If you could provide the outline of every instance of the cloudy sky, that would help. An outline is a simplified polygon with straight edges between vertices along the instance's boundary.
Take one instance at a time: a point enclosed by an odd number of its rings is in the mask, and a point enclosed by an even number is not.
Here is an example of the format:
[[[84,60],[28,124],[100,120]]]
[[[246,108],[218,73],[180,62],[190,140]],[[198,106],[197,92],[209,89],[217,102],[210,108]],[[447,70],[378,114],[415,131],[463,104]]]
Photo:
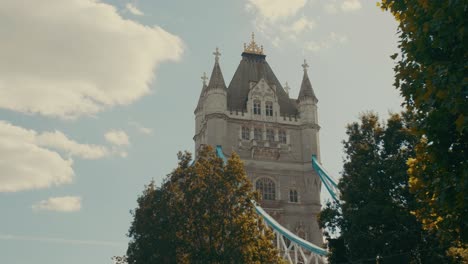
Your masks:
[[[193,113],[202,84],[200,77],[204,72],[210,73],[214,62],[212,53],[218,46],[222,54],[220,63],[226,82],[230,80],[240,60],[244,42],[249,42],[251,32],[255,32],[257,42],[263,45],[268,62],[282,83],[288,82],[293,96],[297,96],[302,76],[301,64],[305,58],[310,66],[309,75],[319,102],[319,112],[322,162],[331,174],[339,176],[343,157],[341,141],[345,138],[345,125],[357,119],[360,113],[373,109],[385,118],[389,111],[399,111],[401,99],[393,86],[393,63],[388,56],[397,51],[396,24],[392,17],[375,6],[375,1],[353,0],[242,0],[235,1],[67,0],[0,0],[0,262],[19,264],[33,263],[44,264],[112,263],[109,257],[125,253],[127,240],[126,235],[131,219],[129,211],[136,206],[136,198],[151,179],[159,183],[177,163],[176,154],[179,150],[193,150],[194,117]]]

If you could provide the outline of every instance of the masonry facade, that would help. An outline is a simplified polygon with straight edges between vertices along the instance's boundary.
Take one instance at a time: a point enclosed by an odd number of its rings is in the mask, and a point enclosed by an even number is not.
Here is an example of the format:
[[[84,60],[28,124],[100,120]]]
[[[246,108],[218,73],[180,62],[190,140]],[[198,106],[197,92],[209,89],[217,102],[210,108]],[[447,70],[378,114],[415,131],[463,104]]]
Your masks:
[[[308,76],[306,62],[302,65],[304,69],[299,95],[297,99],[289,97],[287,84],[283,87],[268,64],[262,47],[257,46],[252,35],[252,40],[248,45],[244,45],[241,61],[228,87],[226,87],[219,63],[220,53],[216,49],[214,66],[208,84],[206,82],[206,76],[202,77],[203,85],[195,113],[195,149],[198,150],[201,145],[221,145],[226,156],[235,150],[244,162],[246,171],[255,188],[261,192],[262,197],[261,206],[282,225],[303,238],[317,245],[322,245],[322,234],[317,222],[317,216],[320,211],[320,198],[321,182],[311,165],[311,156],[316,155],[320,160],[319,141],[319,129],[317,113],[317,100]]]

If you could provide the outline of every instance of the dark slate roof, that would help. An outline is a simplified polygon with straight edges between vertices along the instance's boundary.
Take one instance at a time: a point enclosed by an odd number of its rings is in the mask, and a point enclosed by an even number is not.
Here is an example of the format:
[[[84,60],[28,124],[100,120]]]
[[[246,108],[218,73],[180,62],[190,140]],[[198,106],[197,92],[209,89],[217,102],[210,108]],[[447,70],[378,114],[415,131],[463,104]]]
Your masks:
[[[269,85],[275,85],[277,93],[278,100],[280,107],[280,115],[297,115],[297,109],[290,99],[265,59],[266,56],[262,54],[253,54],[244,52],[242,55],[242,59],[229,85],[227,93],[227,104],[229,110],[246,110],[246,105],[250,86],[248,83],[252,81],[257,82],[264,78]]]
[[[194,112],[196,113],[197,111],[201,109],[203,100],[204,97],[207,89],[207,86],[208,85],[204,84],[203,85],[199,98],[196,108]]]
[[[226,89],[226,86],[224,80],[219,64],[219,63],[216,59],[212,72],[209,83],[207,89],[208,90],[222,88],[222,89]]]
[[[311,83],[308,76],[307,71],[304,71],[304,74],[300,90],[298,98],[299,101],[306,98],[311,98],[315,101],[317,102],[318,101],[313,90]]]

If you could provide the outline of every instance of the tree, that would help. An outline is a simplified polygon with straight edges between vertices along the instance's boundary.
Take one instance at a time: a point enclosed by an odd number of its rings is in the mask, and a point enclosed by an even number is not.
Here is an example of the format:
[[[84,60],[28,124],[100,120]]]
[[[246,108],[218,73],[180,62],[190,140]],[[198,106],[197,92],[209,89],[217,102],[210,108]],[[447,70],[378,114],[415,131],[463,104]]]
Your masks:
[[[179,165],[167,178],[160,188],[156,188],[152,181],[146,188],[143,193],[138,199],[138,206],[133,214],[134,218],[129,231],[130,241],[127,252],[127,262],[133,264],[146,263],[278,263],[282,262],[272,243],[274,234],[263,223],[260,217],[255,211],[252,201],[258,199],[258,194],[252,190],[252,186],[245,174],[241,160],[236,154],[232,154],[225,166],[210,146],[202,149],[193,165],[191,165],[191,153],[179,153]]]
[[[443,1],[413,0],[382,0],[381,9],[390,11],[399,23],[398,29],[400,54],[395,69],[396,76],[395,85],[404,98],[404,103],[408,110],[413,112],[417,119],[413,129],[418,138],[415,154],[408,160],[411,190],[416,196],[420,205],[414,212],[423,224],[424,228],[435,232],[443,243],[452,246],[451,251],[460,256],[465,255],[464,261],[468,262],[467,197],[466,193],[468,184],[468,116],[468,86],[467,77],[468,61],[466,39],[468,2],[459,0]],[[391,56],[396,59],[398,54]]]
[[[372,113],[361,115],[360,123],[355,122],[347,126],[348,139],[343,142],[346,155],[343,173],[338,185],[341,195],[341,203],[328,203],[320,215],[319,220],[320,226],[328,231],[326,235],[331,254],[329,258],[330,263],[354,262],[359,263],[375,263],[377,256],[381,258],[380,263],[421,263],[439,263],[443,262],[434,246],[430,235],[422,231],[421,226],[411,211],[415,204],[413,196],[409,192],[406,160],[412,155],[416,138],[408,131],[406,117],[395,114],[390,117],[385,126],[379,123],[378,117]],[[427,245],[431,245],[431,251],[427,250]],[[338,232],[338,236],[333,237]]]

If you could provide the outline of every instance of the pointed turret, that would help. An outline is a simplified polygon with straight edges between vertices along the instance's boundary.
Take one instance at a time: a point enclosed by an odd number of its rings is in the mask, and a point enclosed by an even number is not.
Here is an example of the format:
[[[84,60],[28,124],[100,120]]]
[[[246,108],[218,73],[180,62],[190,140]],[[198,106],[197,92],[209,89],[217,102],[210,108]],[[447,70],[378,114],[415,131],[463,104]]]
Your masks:
[[[318,100],[313,90],[310,80],[308,76],[307,69],[309,66],[306,61],[307,60],[304,60],[304,64],[302,66],[304,70],[304,73],[302,82],[298,98],[298,101],[302,101],[306,99],[312,99],[317,104]]]
[[[307,69],[309,65],[307,63],[305,59],[302,65],[304,72],[303,78],[299,94],[297,101],[300,115],[301,119],[304,124],[318,124],[317,115],[317,104],[318,100],[312,88],[312,86],[308,76]]]
[[[202,109],[203,105],[204,96],[205,96],[207,88],[207,84],[206,82],[208,78],[206,75],[206,72],[204,72],[201,78],[203,81],[203,86],[201,90],[201,91],[196,108],[194,112],[195,113],[199,112]]]
[[[218,48],[216,48],[216,51],[212,54],[215,55],[215,62],[210,79],[207,90],[218,89],[227,89],[224,80],[219,64],[219,57],[221,54]]]
[[[218,48],[216,48],[216,51],[212,54],[215,55],[215,63],[212,72],[210,80],[206,89],[204,103],[203,102],[205,114],[216,113],[223,113],[227,110],[226,103],[227,94],[227,90],[222,73],[220,68],[219,61],[219,57],[221,54]]]

